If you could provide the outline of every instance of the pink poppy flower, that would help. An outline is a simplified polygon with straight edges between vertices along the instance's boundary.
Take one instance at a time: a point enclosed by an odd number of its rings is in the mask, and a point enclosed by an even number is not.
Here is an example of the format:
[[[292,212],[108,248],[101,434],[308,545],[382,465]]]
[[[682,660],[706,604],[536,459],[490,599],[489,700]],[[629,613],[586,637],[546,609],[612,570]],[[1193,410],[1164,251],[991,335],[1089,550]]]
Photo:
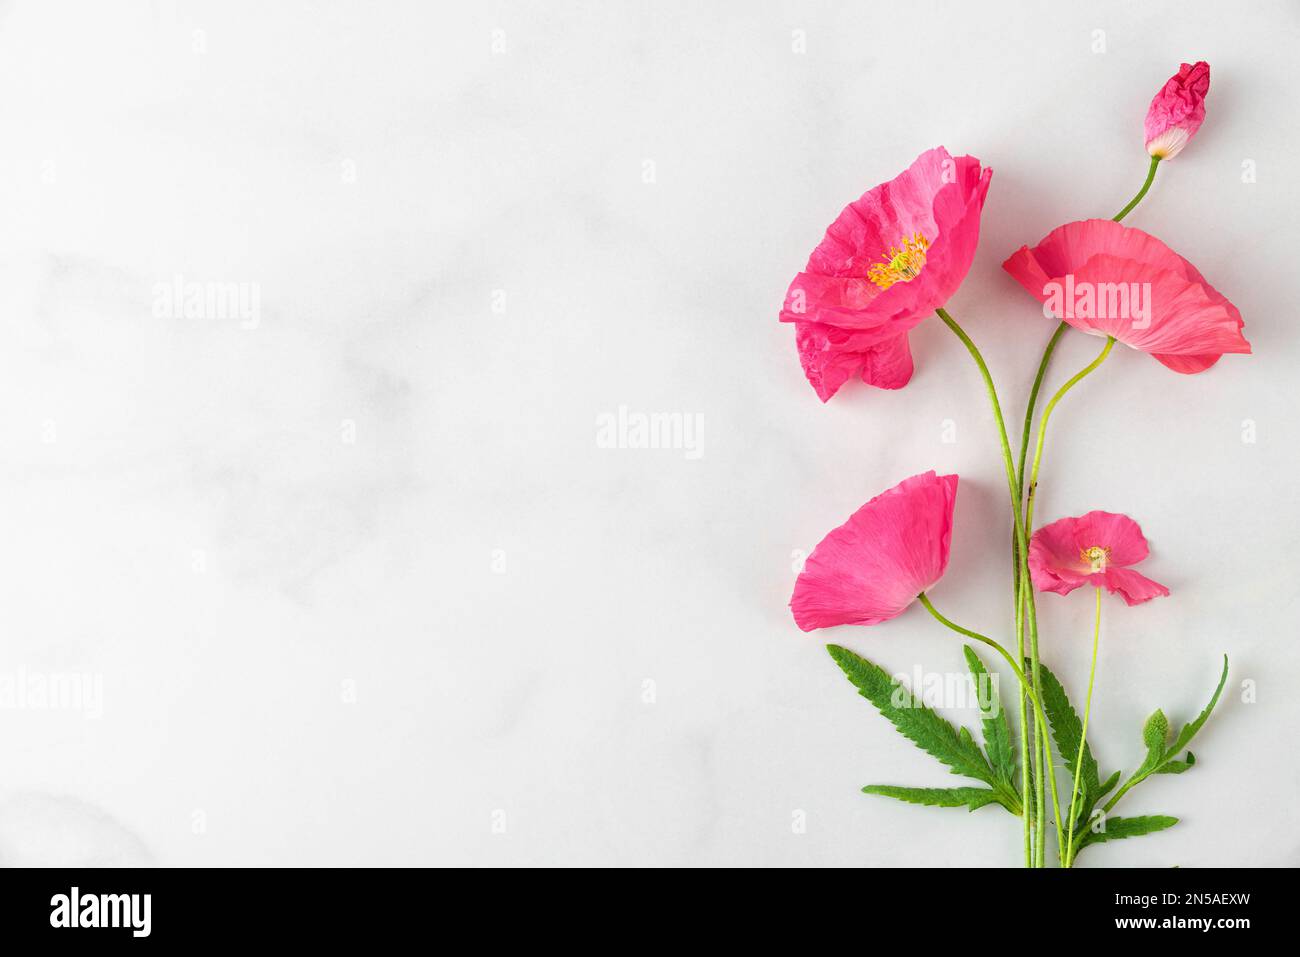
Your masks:
[[[1038,589],[1066,595],[1085,584],[1119,594],[1130,606],[1169,594],[1168,588],[1129,568],[1148,557],[1148,545],[1137,523],[1125,515],[1093,510],[1083,516],[1065,518],[1036,530],[1030,541],[1028,561],[1033,582]]]
[[[863,505],[843,525],[829,533],[812,552],[797,580],[790,604],[796,623],[804,631],[844,624],[872,625],[894,618],[943,575],[949,558],[953,510],[958,480],[956,475],[939,476],[932,470],[907,479]]]
[[[913,374],[906,333],[950,299],[970,268],[978,241],[980,216],[992,173],[971,156],[952,157],[942,146],[925,152],[894,180],[875,187],[843,210],[811,255],[806,269],[791,282],[779,319],[798,324],[797,344],[805,373],[824,403],[850,378],[858,374],[869,384],[891,389],[903,387]]]
[[[1200,61],[1193,65],[1181,64],[1179,72],[1167,81],[1151,102],[1144,125],[1147,154],[1166,160],[1173,158],[1182,150],[1199,128],[1205,117],[1204,101],[1210,84],[1210,68],[1206,62]]]
[[[1107,220],[1093,219],[1069,223],[1052,231],[1034,247],[1022,247],[1002,264],[1004,269],[1045,306],[1044,311],[1087,333],[1114,336],[1118,341],[1149,354],[1174,371],[1190,374],[1206,370],[1225,353],[1249,354],[1252,348],[1241,332],[1244,323],[1236,307],[1208,283],[1195,267],[1151,234]]]

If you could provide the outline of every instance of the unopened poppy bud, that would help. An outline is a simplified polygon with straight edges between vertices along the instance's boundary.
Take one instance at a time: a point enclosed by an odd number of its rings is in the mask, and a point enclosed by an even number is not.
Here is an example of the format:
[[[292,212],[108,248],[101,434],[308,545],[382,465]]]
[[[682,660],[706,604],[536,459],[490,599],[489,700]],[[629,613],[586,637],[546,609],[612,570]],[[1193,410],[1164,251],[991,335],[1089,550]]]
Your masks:
[[[1164,160],[1170,159],[1179,153],[1199,128],[1205,117],[1204,101],[1209,89],[1210,71],[1207,62],[1199,61],[1193,65],[1182,63],[1178,73],[1169,79],[1151,102],[1144,126],[1146,148],[1149,155]]]

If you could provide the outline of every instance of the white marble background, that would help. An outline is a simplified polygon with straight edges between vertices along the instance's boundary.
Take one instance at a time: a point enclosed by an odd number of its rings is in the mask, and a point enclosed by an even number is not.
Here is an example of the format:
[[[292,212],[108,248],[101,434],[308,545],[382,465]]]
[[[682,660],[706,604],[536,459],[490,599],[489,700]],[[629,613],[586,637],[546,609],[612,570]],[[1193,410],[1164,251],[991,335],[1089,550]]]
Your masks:
[[[793,560],[871,495],[926,467],[962,474],[952,569],[932,594],[946,613],[977,629],[1006,633],[1006,515],[991,418],[962,347],[935,321],[915,332],[916,378],[897,394],[851,386],[823,407],[802,378],[789,330],[775,321],[786,284],[841,206],[939,142],[995,168],[978,261],[951,307],[985,350],[1010,407],[1019,408],[1050,325],[998,266],[1005,254],[1067,219],[1113,214],[1145,174],[1140,125],[1150,96],[1182,59],[1209,59],[1214,73],[1205,127],[1128,222],[1166,238],[1241,307],[1256,353],[1186,378],[1124,348],[1058,411],[1039,506],[1043,519],[1105,507],[1136,516],[1154,545],[1145,570],[1175,595],[1133,610],[1108,601],[1093,739],[1105,771],[1140,761],[1140,721],[1158,705],[1179,723],[1201,709],[1227,650],[1233,678],[1188,775],[1150,780],[1124,800],[1130,812],[1181,816],[1171,832],[1088,851],[1085,865],[1300,864],[1297,671],[1297,227],[1296,4],[1262,1],[1226,17],[1218,3],[735,3],[10,3],[0,4],[0,309],[0,685],[0,863],[874,865],[1018,863],[1018,824],[1003,812],[916,808],[858,794],[864,783],[956,784],[855,695],[821,648],[846,643],[895,671],[961,669],[960,646],[916,608],[886,626],[802,636],[787,614]],[[619,409],[703,415],[703,452],[598,448],[597,417]],[[256,316],[155,316],[155,287],[176,277],[258,291]],[[1077,694],[1086,673],[1090,604],[1044,596],[1045,652]],[[86,674],[100,692],[61,708],[37,708],[30,682]],[[1095,352],[1095,341],[1071,334],[1051,374],[1057,384]]]

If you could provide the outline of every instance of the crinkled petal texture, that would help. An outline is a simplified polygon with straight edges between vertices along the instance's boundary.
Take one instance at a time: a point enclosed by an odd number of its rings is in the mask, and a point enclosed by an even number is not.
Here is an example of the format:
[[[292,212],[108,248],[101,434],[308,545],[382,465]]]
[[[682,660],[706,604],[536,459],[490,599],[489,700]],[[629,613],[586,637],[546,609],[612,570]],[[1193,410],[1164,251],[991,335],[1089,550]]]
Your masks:
[[[872,189],[843,210],[811,255],[806,268],[791,283],[779,318],[798,325],[797,343],[804,370],[823,402],[828,399],[853,375],[882,388],[899,388],[910,379],[912,366],[905,333],[950,299],[970,268],[979,238],[980,217],[992,173],[971,156],[952,157],[943,147],[926,151],[897,178]],[[867,278],[871,265],[888,260],[888,251],[919,233],[928,241],[924,265],[915,277],[883,288]]]
[[[1175,371],[1188,374],[1204,371],[1226,353],[1249,354],[1252,348],[1242,333],[1244,323],[1237,308],[1205,280],[1194,266],[1153,235],[1109,220],[1092,219],[1069,223],[1055,229],[1033,247],[1023,246],[1002,265],[1038,301],[1051,304],[1057,317],[1086,332],[1110,336],[1153,357]]]
[[[1085,584],[1119,594],[1130,606],[1170,594],[1166,587],[1148,578],[1129,567],[1145,559],[1149,551],[1147,542],[1137,523],[1125,515],[1093,510],[1083,516],[1065,518],[1041,528],[1033,534],[1030,543],[1028,560],[1034,585],[1039,589],[1065,595]],[[1088,557],[1091,550],[1100,549],[1105,557],[1094,560]]]
[[[1208,63],[1200,61],[1195,64],[1181,64],[1179,72],[1168,80],[1152,100],[1144,124],[1145,145],[1149,155],[1168,160],[1179,153],[1199,128],[1205,117],[1204,103],[1210,84],[1210,69]]]
[[[873,625],[896,617],[924,590],[942,578],[949,558],[953,511],[958,481],[957,475],[939,476],[931,471],[907,479],[869,501],[816,546],[797,579],[790,604],[796,623],[804,631],[845,624]]]
[[[857,333],[820,323],[804,322],[797,325],[796,340],[800,357],[806,376],[823,402],[828,401],[847,380],[859,375],[869,384],[886,389],[898,389],[907,384],[913,372],[913,364],[907,334],[889,340],[860,345]]]

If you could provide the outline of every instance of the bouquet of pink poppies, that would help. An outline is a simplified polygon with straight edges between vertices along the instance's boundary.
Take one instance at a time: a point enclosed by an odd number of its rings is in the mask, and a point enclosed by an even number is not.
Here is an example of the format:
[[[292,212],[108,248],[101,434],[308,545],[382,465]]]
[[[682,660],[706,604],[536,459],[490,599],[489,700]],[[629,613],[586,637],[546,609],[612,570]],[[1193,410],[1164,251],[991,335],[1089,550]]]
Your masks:
[[[992,171],[970,156],[953,157],[942,147],[927,151],[897,177],[870,190],[842,210],[789,288],[780,319],[795,324],[797,349],[808,380],[825,403],[854,375],[879,388],[901,389],[914,371],[907,333],[934,313],[964,345],[978,370],[993,410],[1010,501],[1011,639],[1000,641],[955,623],[936,608],[929,593],[947,569],[959,477],[926,472],[910,477],[873,498],[827,535],[807,559],[789,604],[802,631],[849,624],[876,625],[895,618],[916,600],[945,628],[997,652],[1019,682],[1016,730],[981,659],[969,644],[964,654],[979,696],[983,746],[966,727],[956,727],[877,665],[836,644],[827,647],[852,684],[905,736],[971,784],[945,789],[870,784],[864,792],[918,804],[975,809],[995,804],[1022,819],[1025,866],[1045,866],[1051,831],[1059,865],[1071,868],[1084,847],[1170,828],[1178,819],[1165,815],[1119,816],[1112,813],[1121,799],[1151,774],[1182,774],[1196,763],[1188,745],[1208,719],[1227,681],[1227,657],[1217,686],[1201,714],[1176,730],[1158,709],[1141,729],[1147,756],[1134,771],[1103,775],[1087,739],[1096,669],[1103,589],[1134,607],[1170,592],[1137,569],[1149,554],[1139,523],[1122,513],[1097,510],[1034,527],[1035,505],[1051,413],[1068,393],[1101,367],[1117,342],[1149,354],[1173,373],[1201,374],[1226,354],[1250,354],[1239,311],[1189,262],[1155,236],[1122,223],[1150,190],[1160,164],[1180,154],[1204,119],[1210,67],[1183,64],[1153,98],[1144,127],[1150,166],[1140,190],[1113,218],[1070,221],[1008,257],[1002,265],[1057,323],[1043,351],[1027,401],[1018,448],[1009,435],[995,384],[975,342],[946,308],[972,264]],[[1081,715],[1040,655],[1035,590],[1066,596],[1085,585],[1096,593],[1091,665]],[[1058,341],[1072,328],[1103,340],[1096,358],[1065,381],[1039,411],[1038,397]]]

